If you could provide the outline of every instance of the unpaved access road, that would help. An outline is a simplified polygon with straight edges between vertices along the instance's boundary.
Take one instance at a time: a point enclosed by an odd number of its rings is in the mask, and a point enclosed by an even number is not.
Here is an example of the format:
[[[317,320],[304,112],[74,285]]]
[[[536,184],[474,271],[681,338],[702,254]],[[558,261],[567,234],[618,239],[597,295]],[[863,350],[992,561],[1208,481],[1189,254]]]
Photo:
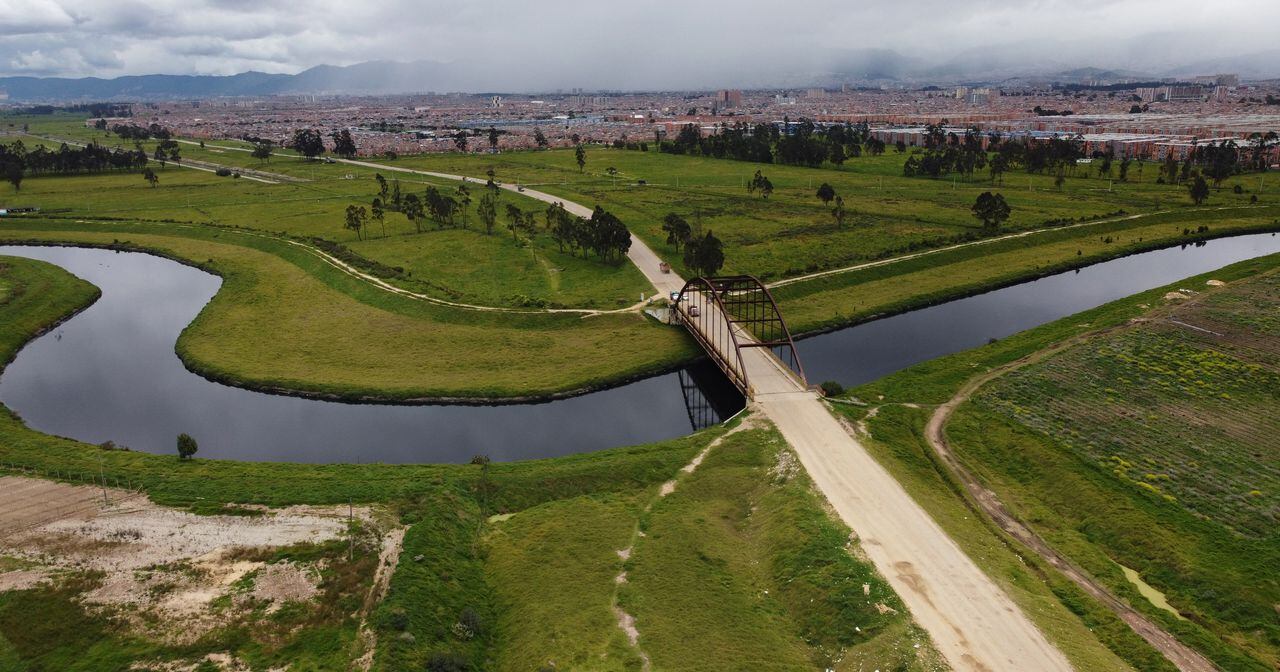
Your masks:
[[[927,631],[938,649],[955,671],[1062,672],[1072,669],[1064,655],[1052,645],[1019,608],[958,546],[883,467],[846,430],[811,391],[759,395],[756,401],[800,458],[801,463],[843,521],[857,533],[863,550],[906,604],[918,624]]]
[[[1108,607],[1182,672],[1215,672],[1217,668],[1200,653],[1182,643],[1162,628],[1113,594],[1079,567],[1053,549],[1045,540],[1014,516],[990,489],[983,486],[954,456],[945,434],[946,424],[957,408],[985,384],[1012,371],[1064,350],[1086,340],[1112,332],[1114,328],[1089,333],[1060,343],[980,375],[970,380],[949,400],[936,409],[927,423],[925,435],[930,446],[962,483],[975,505],[1005,532],[1038,555],[1094,598]]]
[[[763,348],[746,348],[743,355],[757,406],[773,421],[842,520],[860,537],[864,550],[909,607],[917,623],[928,631],[935,645],[955,670],[982,672],[1055,672],[1071,670],[1069,663],[993,581],[982,572],[874,458],[836,420],[814,392],[803,390],[800,382]],[[661,295],[682,289],[684,281],[678,274],[660,272],[658,255],[634,234],[628,256]],[[550,204],[560,202],[574,215],[591,216],[590,208],[531,188],[501,187]],[[350,165],[463,181],[464,176],[402,168],[355,160],[340,160]]]

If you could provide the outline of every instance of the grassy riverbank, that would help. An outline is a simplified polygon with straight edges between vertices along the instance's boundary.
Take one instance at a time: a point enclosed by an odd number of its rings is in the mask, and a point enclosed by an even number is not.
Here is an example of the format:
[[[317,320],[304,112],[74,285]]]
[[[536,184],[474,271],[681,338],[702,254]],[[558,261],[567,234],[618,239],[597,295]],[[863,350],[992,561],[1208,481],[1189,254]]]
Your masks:
[[[959,456],[987,481],[1019,503],[1022,515],[1078,562],[1189,643],[1201,648],[1225,669],[1272,669],[1280,659],[1280,630],[1273,607],[1280,599],[1274,568],[1280,564],[1277,491],[1280,480],[1276,409],[1280,404],[1280,334],[1275,317],[1280,308],[1280,269],[1217,289],[1186,283],[1203,295],[1183,299],[1135,325],[1077,345],[1003,376],[979,392],[953,419],[948,430]],[[1145,587],[1126,579],[1120,566],[1132,568],[1173,606],[1162,610],[1140,593]]]
[[[704,660],[703,669],[759,667],[766,631],[795,665],[828,664],[841,671],[870,666],[921,671],[941,669],[935,653],[882,579],[848,546],[849,532],[831,518],[775,431],[761,425],[726,436],[726,426],[663,443],[546,460],[488,465],[313,465],[196,460],[99,448],[34,432],[7,411],[0,413],[0,470],[74,482],[105,483],[143,490],[154,501],[208,514],[247,510],[240,505],[372,503],[386,507],[408,528],[388,598],[376,608],[370,622],[377,636],[376,670],[418,669],[451,661],[461,669],[526,669],[532,662],[568,667],[588,661],[602,669],[629,669],[644,654],[666,667],[675,642],[709,638],[726,644]],[[80,602],[92,585],[72,575],[44,587],[0,593],[0,659],[21,669],[43,664],[68,669],[102,669],[141,659],[187,661],[224,650],[261,666],[291,660],[330,670],[354,646],[356,622],[348,618],[324,620],[298,609],[221,631],[183,647],[160,645],[118,618]],[[46,263],[4,259],[0,275],[12,298],[0,304],[0,355],[10,356],[28,337],[93,300],[95,288]],[[315,561],[322,556],[335,573],[350,564],[351,581],[334,583],[331,614],[347,614],[355,591],[367,589],[373,552],[359,545],[352,561],[344,560],[345,543],[316,550],[296,549],[272,561]],[[619,627],[614,605],[636,612],[638,650]],[[60,614],[56,622],[32,631],[17,616],[34,611]],[[683,475],[679,469],[704,450],[709,451],[697,471]],[[675,490],[662,497],[661,482],[675,480]],[[624,570],[635,579],[623,585],[614,580]]]
[[[1210,522],[1176,510],[1178,506],[1116,475],[1112,470],[1082,460],[1056,442],[981,407],[965,409],[947,428],[955,449],[1020,518],[1128,602],[1227,669],[1257,669],[1273,646],[1251,611],[1227,595],[1265,585],[1273,542],[1236,537]],[[1237,264],[1099,307],[1010,337],[984,347],[923,363],[851,391],[877,410],[841,404],[834,407],[856,421],[865,421],[869,434],[868,446],[975,560],[1000,579],[1017,601],[1069,653],[1073,646],[1063,627],[1062,616],[1073,611],[1116,656],[1139,669],[1170,669],[1167,663],[1114,615],[978,515],[952,474],[942,465],[923,437],[930,406],[947,401],[972,377],[1085,333],[1125,324],[1164,302],[1163,295],[1182,287],[1204,287],[1207,279],[1245,283],[1280,266],[1280,257],[1272,256]],[[1136,568],[1149,583],[1170,593],[1175,604],[1187,605],[1197,616],[1184,622],[1146,601],[1111,560]],[[1107,413],[1109,406],[1098,401],[1092,413]],[[1055,395],[1069,394],[1071,383],[1056,389]],[[1260,605],[1275,600],[1256,592]],[[1099,440],[1111,432],[1088,434]],[[1133,398],[1140,393],[1132,390],[1121,398]]]
[[[427,303],[395,295],[342,272],[301,247],[242,231],[199,225],[15,218],[0,223],[0,240],[127,244],[196,263],[225,277],[223,290],[178,341],[178,350],[188,366],[209,377],[239,385],[325,397],[395,399],[537,397],[598,388],[688,362],[698,353],[683,333],[632,314],[594,316],[483,313]],[[800,333],[836,327],[1147,249],[1223,235],[1279,229],[1280,206],[1254,209],[1180,213],[1049,231],[927,255],[781,287],[775,292],[794,331]],[[1217,217],[1206,231],[1183,233],[1209,214]]]
[[[543,397],[604,387],[628,378],[661,371],[694,357],[694,348],[682,331],[656,323],[637,313],[585,317],[575,314],[514,314],[463,310],[397,295],[344,272],[302,247],[239,231],[199,226],[16,219],[0,222],[0,240],[111,245],[153,251],[198,265],[225,278],[220,292],[181,335],[176,348],[189,367],[208,377],[248,387],[343,398],[424,399],[473,399]]]

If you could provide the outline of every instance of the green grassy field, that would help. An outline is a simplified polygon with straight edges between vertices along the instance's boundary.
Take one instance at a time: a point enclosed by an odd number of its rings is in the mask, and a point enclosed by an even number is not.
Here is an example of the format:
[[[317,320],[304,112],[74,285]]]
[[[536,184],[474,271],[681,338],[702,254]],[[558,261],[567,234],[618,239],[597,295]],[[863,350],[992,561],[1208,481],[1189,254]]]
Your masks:
[[[726,435],[693,473],[682,475],[675,490],[663,497],[651,488],[628,495],[588,496],[552,502],[492,522],[483,538],[486,566],[500,614],[493,629],[494,670],[553,669],[634,670],[648,657],[654,669],[724,670],[877,669],[918,670],[947,669],[889,587],[849,541],[850,531],[832,520],[790,451],[772,428],[755,428]],[[633,647],[619,628],[616,608],[634,617],[639,646]]]
[[[1274,569],[1280,561],[1280,537],[1276,532],[1280,508],[1280,454],[1276,450],[1276,408],[1280,401],[1280,327],[1275,318],[1280,302],[1280,272],[1272,271],[1190,299],[1187,304],[1161,310],[1137,325],[1078,345],[1009,374],[985,388],[948,428],[953,444],[971,467],[1018,503],[1023,517],[1044,531],[1053,542],[1182,637],[1213,656],[1224,669],[1271,669],[1280,659],[1280,630],[1273,608],[1280,598]],[[1124,578],[1119,565],[1135,569],[1147,583],[1164,593],[1179,616],[1154,607]]]
[[[971,403],[948,425],[948,437],[971,470],[981,475],[1013,511],[1110,589],[1226,669],[1263,669],[1273,650],[1268,592],[1273,590],[1274,539],[1241,536],[1135,483],[1144,480],[1147,464],[1136,459],[1128,481],[1115,474],[1112,464],[1092,463],[997,412]],[[1084,597],[1081,592],[974,512],[959,484],[924,441],[924,427],[933,406],[951,398],[969,378],[1079,335],[1146,318],[1151,307],[1162,303],[1164,294],[1182,287],[1203,287],[1208,279],[1242,283],[1256,277],[1274,278],[1280,257],[1272,256],[1237,264],[1115,302],[1001,340],[984,347],[926,362],[851,391],[879,409],[869,418],[865,406],[833,405],[853,421],[865,420],[870,433],[869,448],[980,565],[999,578],[1022,608],[1071,655],[1074,646],[1094,638],[1136,669],[1173,669],[1106,608]],[[1123,575],[1116,561],[1133,568],[1189,615],[1184,622],[1149,603]],[[1107,442],[1125,427],[1148,422],[1143,415],[1119,417],[1094,435]],[[1096,422],[1107,407],[1097,403],[1076,408],[1083,417],[1071,419],[1073,430],[1079,422]],[[1112,669],[1118,662],[1075,657],[1080,669]],[[1077,617],[1093,632],[1087,640],[1071,634]],[[1197,366],[1193,360],[1176,360],[1166,364],[1175,371]],[[1127,391],[1136,398],[1164,390],[1140,391],[1135,387]],[[1083,377],[1087,386],[1120,384]],[[1256,591],[1257,585],[1264,589],[1236,602],[1238,591]],[[1205,483],[1221,479],[1205,471]],[[1274,313],[1263,304],[1260,315]],[[1170,426],[1186,422],[1181,415]],[[1262,316],[1247,321],[1266,323]],[[1161,488],[1172,482],[1159,478]]]
[[[1004,230],[1017,231],[1040,227],[1053,220],[1101,217],[1123,211],[1131,214],[1191,208],[1184,186],[1155,184],[1155,165],[1145,166],[1140,179],[1136,167],[1129,182],[1079,177],[1069,178],[1060,192],[1050,176],[1009,174],[1001,186],[984,179],[948,181],[901,177],[904,155],[854,158],[838,169],[830,166],[816,169],[589,147],[585,173],[578,172],[572,151],[512,152],[495,155],[439,154],[398,158],[394,165],[479,176],[492,167],[499,179],[526,184],[588,204],[605,203],[657,250],[668,251],[660,221],[669,212],[676,212],[714,232],[726,242],[726,272],[752,273],[767,281],[852,264],[971,238],[982,232],[970,209],[978,193],[994,189],[1004,195],[1014,211]],[[1261,181],[1256,175],[1231,178],[1207,202],[1214,206],[1246,205],[1255,193],[1262,204],[1275,204],[1280,193],[1280,180]],[[841,229],[814,192],[823,182],[831,183],[854,215]],[[760,169],[777,187],[769,199],[747,193],[744,184]],[[618,178],[606,176],[606,167],[617,168]],[[1238,182],[1246,193],[1231,192]]]
[[[536,396],[598,387],[628,376],[655,372],[689,359],[694,350],[684,333],[635,313],[593,316],[546,314],[523,315],[477,312],[436,305],[392,294],[342,272],[300,248],[279,241],[207,227],[186,228],[117,222],[85,223],[16,219],[0,222],[0,240],[67,241],[101,245],[126,244],[187,260],[225,278],[219,293],[180,337],[176,349],[187,365],[208,377],[260,388],[277,388],[343,397],[438,398]]]
[[[540,224],[545,205],[510,192],[500,192],[499,220],[489,236],[475,212],[483,185],[471,185],[473,203],[467,211],[468,228],[444,228],[427,219],[416,226],[400,213],[387,211],[382,222],[370,221],[362,239],[344,227],[346,206],[353,204],[367,206],[379,194],[374,170],[292,161],[293,169],[306,175],[304,183],[266,184],[177,167],[156,168],[161,181],[153,189],[136,173],[27,178],[20,191],[0,196],[0,204],[12,207],[39,207],[45,213],[74,218],[122,218],[219,224],[332,241],[374,262],[403,270],[390,279],[404,287],[453,301],[496,306],[548,305],[552,306],[611,309],[636,303],[641,292],[652,291],[642,275],[629,264],[610,264],[561,251],[540,225],[535,234],[521,233],[516,241],[508,230],[504,207],[510,202],[525,212],[537,212]],[[421,194],[429,184],[450,195],[459,183],[386,173],[387,179],[399,178],[403,191]],[[198,153],[198,148],[183,146],[184,153]]]
[[[251,246],[270,254],[235,260],[232,248],[221,248],[226,291],[184,336],[178,347],[190,367],[227,382],[351,397],[458,397],[546,395],[596,387],[687,361],[696,351],[681,334],[623,316],[582,320],[571,317],[491,316],[413,305],[332,275],[331,270],[256,240]],[[306,182],[268,185],[169,166],[154,190],[135,175],[30,178],[13,203],[40,204],[53,219],[0,221],[0,236],[11,239],[105,242],[126,239],[157,250],[203,264],[213,256],[181,238],[232,240],[223,227],[209,233],[206,223],[261,231],[322,247],[391,284],[450,301],[514,307],[563,306],[615,308],[632,304],[649,289],[636,268],[563,255],[544,232],[518,245],[502,230],[489,237],[475,230],[443,229],[415,234],[405,218],[388,212],[387,233],[359,241],[341,226],[341,210],[352,200],[365,202],[374,195],[373,169],[305,161],[284,153],[262,167]],[[967,210],[972,193],[991,185],[902,178],[896,171],[902,156],[864,157],[837,169],[808,169],[597,148],[589,151],[587,171],[579,174],[568,151],[402,157],[389,165],[480,174],[492,167],[503,181],[521,180],[587,204],[605,204],[670,259],[679,256],[662,240],[657,223],[671,207],[689,216],[695,210],[726,236],[730,270],[776,277],[973,240],[977,225]],[[1133,181],[1105,190],[1098,178],[1071,178],[1060,194],[1044,177],[1029,177],[1030,188],[1007,229],[1028,230],[1052,219],[1096,217],[1121,210],[1148,214],[1068,228],[1058,226],[1020,238],[994,241],[788,285],[775,291],[794,333],[839,326],[1140,250],[1233,233],[1280,229],[1280,204],[1265,190],[1259,206],[1248,206],[1253,176],[1232,178],[1204,209],[1189,208],[1180,187],[1155,184],[1135,169]],[[809,192],[812,180],[831,180],[864,217],[840,232],[821,220],[826,210]],[[9,119],[33,125],[30,132],[118,143],[67,114]],[[257,163],[233,140],[181,145],[187,157],[245,166]],[[768,201],[748,195],[735,184],[755,168],[766,170],[779,189]],[[279,256],[347,298],[311,291],[312,283],[268,256]],[[346,298],[379,310],[340,314],[334,307],[351,305]],[[263,319],[275,329],[254,331],[251,319]],[[308,312],[331,316],[318,330]],[[602,174],[610,164],[622,172],[616,179]],[[1230,192],[1237,182],[1248,187],[1243,195]],[[420,177],[399,173],[406,186]],[[649,186],[630,186],[641,177]]]
[[[831,519],[773,430],[740,431],[716,446],[697,472],[679,477],[679,468],[728,429],[720,426],[679,440],[555,459],[492,465],[486,471],[471,465],[307,465],[198,460],[98,448],[30,431],[7,411],[0,415],[0,469],[79,482],[100,479],[143,489],[156,502],[213,514],[228,504],[383,503],[409,528],[388,597],[372,616],[379,644],[375,670],[400,670],[455,663],[466,669],[526,669],[532,660],[556,661],[564,669],[581,660],[601,669],[633,669],[638,657],[616,625],[612,603],[635,609],[644,634],[640,647],[659,661],[670,638],[696,631],[744,646],[731,657],[707,658],[708,669],[758,662],[760,627],[786,646],[794,670],[840,659],[839,669],[857,669],[850,661],[909,669],[937,669],[936,656],[882,580],[847,547],[850,532]],[[18,669],[100,669],[141,657],[186,660],[208,651],[230,651],[261,667],[292,659],[319,669],[334,669],[354,638],[354,622],[295,612],[268,622],[246,621],[179,651],[139,637],[109,614],[82,607],[76,596],[92,587],[92,580],[0,595],[0,658]],[[51,264],[6,257],[0,276],[16,298],[0,305],[0,353],[8,358],[32,333],[93,301],[97,290]],[[337,548],[330,571],[350,577],[332,597],[339,605],[367,579],[372,551],[358,552],[348,571]],[[757,567],[742,582],[703,584],[699,572],[713,571],[730,559]],[[57,611],[61,617],[39,630],[23,629],[21,615],[33,609]],[[659,483],[678,477],[676,492],[656,501]],[[625,568],[636,577],[620,595],[615,576]],[[688,574],[690,554],[709,559],[702,569]],[[718,527],[720,536],[702,537],[699,520]],[[749,541],[747,560],[728,558],[736,547]],[[732,604],[748,605],[750,620],[723,607]],[[630,543],[636,547],[628,563],[616,552]],[[636,544],[635,531],[643,526],[647,536]],[[882,614],[875,603],[897,609]]]

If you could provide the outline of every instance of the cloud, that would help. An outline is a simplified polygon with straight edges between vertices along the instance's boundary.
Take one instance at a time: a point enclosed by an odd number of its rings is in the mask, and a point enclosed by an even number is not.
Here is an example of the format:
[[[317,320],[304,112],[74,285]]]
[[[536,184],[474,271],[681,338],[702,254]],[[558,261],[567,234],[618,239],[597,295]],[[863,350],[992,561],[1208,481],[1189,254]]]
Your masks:
[[[0,75],[110,76],[147,73],[228,74],[251,69],[293,73],[318,64],[347,64],[370,60],[426,60],[465,64],[484,75],[474,88],[645,88],[764,84],[837,67],[843,54],[870,49],[892,50],[905,57],[940,66],[959,59],[997,67],[1036,62],[1142,70],[1166,68],[1192,58],[1222,58],[1270,48],[1271,32],[1280,21],[1280,3],[1251,0],[979,0],[801,0],[783,4],[762,1],[656,0],[640,3],[498,0],[479,2],[391,0],[357,4],[341,0],[0,0]]]

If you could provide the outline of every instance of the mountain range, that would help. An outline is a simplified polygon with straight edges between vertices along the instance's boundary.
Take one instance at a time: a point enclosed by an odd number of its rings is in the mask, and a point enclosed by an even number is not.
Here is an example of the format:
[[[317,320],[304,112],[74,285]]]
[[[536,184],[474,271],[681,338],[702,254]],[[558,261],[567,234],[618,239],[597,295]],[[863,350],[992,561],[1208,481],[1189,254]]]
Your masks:
[[[1252,79],[1280,77],[1280,48],[1235,57],[1177,61],[1175,56],[1119,51],[1098,55],[1100,61],[1126,64],[1122,67],[1098,68],[1055,58],[1053,48],[1007,45],[964,50],[939,63],[885,49],[822,50],[787,63],[765,64],[746,76],[708,71],[682,83],[686,89],[730,87],[775,88],[853,84],[904,84],[999,83],[1028,80],[1065,82],[1147,80],[1233,72]],[[0,77],[0,90],[7,92],[9,102],[51,102],[172,99],[300,94],[383,94],[464,91],[543,92],[556,89],[556,69],[529,66],[526,74],[476,63],[370,61],[344,66],[321,65],[293,74],[272,74],[252,71],[231,75],[131,75],[112,78]],[[583,83],[613,89],[630,84],[633,89],[675,88],[654,86],[661,74],[610,84],[608,72]],[[630,74],[622,65],[615,71],[620,78]]]

